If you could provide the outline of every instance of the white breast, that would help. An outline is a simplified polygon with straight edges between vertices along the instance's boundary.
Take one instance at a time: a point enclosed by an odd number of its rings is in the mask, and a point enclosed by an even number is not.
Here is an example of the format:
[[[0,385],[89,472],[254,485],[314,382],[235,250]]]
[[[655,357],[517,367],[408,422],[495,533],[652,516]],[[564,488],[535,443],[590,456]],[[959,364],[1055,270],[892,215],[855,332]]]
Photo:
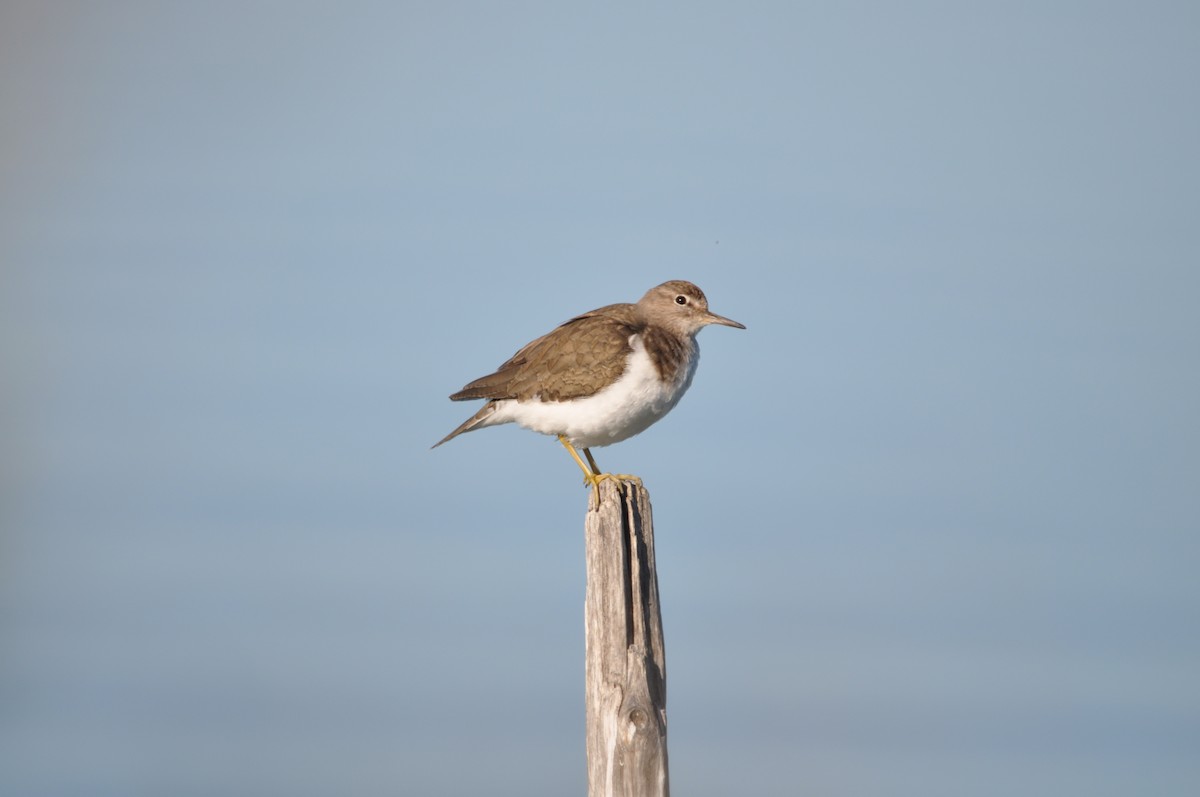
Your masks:
[[[525,401],[508,400],[501,403],[487,425],[514,422],[523,427],[545,434],[565,435],[575,446],[589,448],[603,446],[619,442],[642,432],[670,411],[690,386],[699,360],[699,352],[693,340],[691,355],[675,379],[670,382],[662,381],[639,336],[635,335],[630,340],[633,350],[624,373],[618,381],[590,397],[561,402]]]

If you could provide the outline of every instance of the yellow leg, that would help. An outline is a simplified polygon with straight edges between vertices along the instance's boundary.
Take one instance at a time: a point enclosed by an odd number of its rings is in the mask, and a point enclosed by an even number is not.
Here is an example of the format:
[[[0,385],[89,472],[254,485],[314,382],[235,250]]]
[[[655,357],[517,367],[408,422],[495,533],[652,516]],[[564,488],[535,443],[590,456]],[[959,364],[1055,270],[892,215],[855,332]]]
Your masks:
[[[595,485],[597,480],[598,470],[589,469],[585,464],[572,444],[564,435],[559,435],[557,439],[562,444],[584,473],[584,477],[585,483]],[[591,459],[590,453],[587,454],[590,461]]]
[[[585,484],[594,487],[598,486],[599,482],[606,479],[621,481],[627,480],[632,481],[641,486],[641,481],[639,477],[629,474],[621,474],[601,473],[589,449],[583,449],[588,461],[586,465],[571,442],[563,435],[559,435],[558,440],[564,446],[583,472]]]

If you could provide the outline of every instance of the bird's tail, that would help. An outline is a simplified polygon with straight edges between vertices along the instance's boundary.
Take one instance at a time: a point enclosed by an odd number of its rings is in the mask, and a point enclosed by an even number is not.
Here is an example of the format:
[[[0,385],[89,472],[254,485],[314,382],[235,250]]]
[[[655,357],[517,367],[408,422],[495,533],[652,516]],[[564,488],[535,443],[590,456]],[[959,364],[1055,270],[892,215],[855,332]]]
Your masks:
[[[489,425],[488,420],[492,414],[496,411],[497,405],[495,401],[488,401],[483,407],[440,441],[433,445],[431,448],[436,448],[459,435],[476,429],[485,427]]]

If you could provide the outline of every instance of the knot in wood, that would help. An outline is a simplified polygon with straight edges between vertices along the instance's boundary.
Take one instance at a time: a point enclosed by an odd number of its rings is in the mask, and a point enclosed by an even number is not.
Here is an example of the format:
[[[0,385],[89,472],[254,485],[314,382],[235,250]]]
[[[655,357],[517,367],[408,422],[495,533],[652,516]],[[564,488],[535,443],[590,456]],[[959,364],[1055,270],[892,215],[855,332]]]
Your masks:
[[[653,744],[650,740],[658,737],[660,733],[652,709],[640,701],[624,708],[621,715],[623,719],[621,736],[623,744],[632,749],[639,749],[649,744]]]

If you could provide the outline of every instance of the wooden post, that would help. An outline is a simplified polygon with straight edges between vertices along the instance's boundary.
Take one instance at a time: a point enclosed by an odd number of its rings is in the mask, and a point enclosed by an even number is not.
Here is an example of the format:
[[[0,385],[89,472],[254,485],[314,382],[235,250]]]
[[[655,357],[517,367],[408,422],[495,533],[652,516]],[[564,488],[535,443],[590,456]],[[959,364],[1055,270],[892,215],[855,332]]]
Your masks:
[[[669,789],[666,737],[666,669],[655,560],[651,507],[647,491],[635,482],[605,480],[598,487],[598,499],[591,502],[585,523],[586,539],[587,581],[585,605],[586,635],[586,706],[589,797],[668,797]]]

